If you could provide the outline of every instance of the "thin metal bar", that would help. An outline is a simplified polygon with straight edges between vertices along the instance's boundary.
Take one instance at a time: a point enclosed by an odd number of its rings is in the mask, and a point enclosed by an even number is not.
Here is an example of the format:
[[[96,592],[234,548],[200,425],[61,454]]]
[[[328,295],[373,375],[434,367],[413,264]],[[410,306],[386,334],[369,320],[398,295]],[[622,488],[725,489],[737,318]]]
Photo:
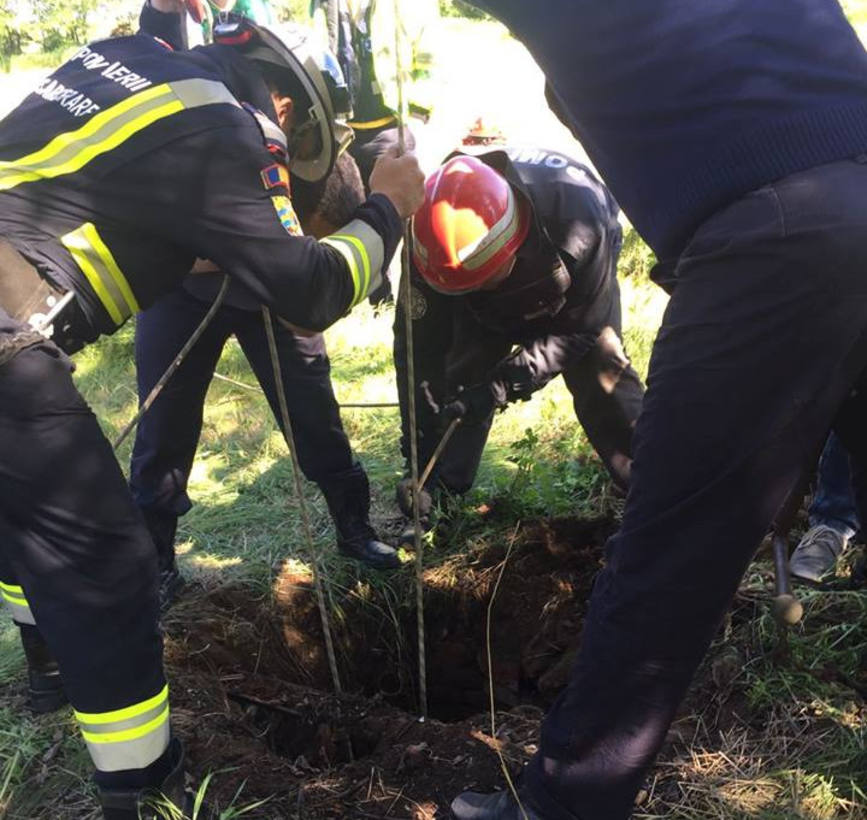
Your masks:
[[[220,289],[204,318],[150,392],[134,417],[124,428],[113,444],[114,449],[118,449],[130,433],[137,426],[141,419],[162,391],[168,382],[180,366],[189,352],[199,339],[213,318],[223,301],[229,284],[229,277],[224,274]]]
[[[308,507],[303,492],[301,473],[290,415],[288,409],[270,310],[264,305],[262,311],[275,383],[284,434],[291,456],[293,471],[294,488],[301,515],[306,544],[313,572],[314,584],[323,632],[329,666],[335,692],[339,694],[342,690],[336,660],[318,557],[313,538]]]

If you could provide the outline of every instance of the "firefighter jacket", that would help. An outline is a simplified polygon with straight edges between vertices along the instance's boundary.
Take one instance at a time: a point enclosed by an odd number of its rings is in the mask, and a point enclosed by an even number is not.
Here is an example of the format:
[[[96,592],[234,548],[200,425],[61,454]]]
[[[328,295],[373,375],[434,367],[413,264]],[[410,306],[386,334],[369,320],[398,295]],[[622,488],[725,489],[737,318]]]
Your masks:
[[[402,223],[388,198],[374,194],[339,233],[319,241],[301,235],[289,196],[288,175],[282,161],[282,132],[258,111],[271,105],[267,89],[250,62],[229,47],[213,45],[179,53],[153,37],[140,34],[86,45],[35,89],[0,125],[0,233],[59,290],[74,290],[77,311],[83,316],[80,343],[110,332],[180,282],[197,257],[208,258],[242,284],[255,299],[292,323],[313,329],[324,329],[366,296],[399,241]]]
[[[417,373],[426,371],[425,360],[453,359],[446,365],[466,387],[472,385],[460,362],[471,362],[474,354],[460,340],[493,337],[506,338],[518,347],[489,373],[478,373],[474,378],[493,381],[507,401],[528,397],[593,347],[602,331],[609,327],[620,335],[620,304],[615,270],[622,238],[617,205],[607,189],[586,166],[565,155],[535,147],[505,148],[472,154],[499,171],[532,206],[533,216],[530,232],[518,252],[512,274],[493,291],[477,291],[459,296],[436,293],[414,272],[413,316],[417,321],[416,345]],[[424,322],[427,317],[440,317],[434,322]]]
[[[338,58],[350,89],[353,111],[352,128],[361,130],[381,128],[394,123],[398,103],[394,0],[313,0],[311,7],[317,27],[324,22],[328,35],[327,46]],[[418,90],[424,86],[416,83],[429,77],[432,61],[431,36],[438,13],[437,0],[405,0],[401,6],[399,40],[401,47],[401,66],[407,88],[414,95],[409,99],[410,111],[421,116],[429,116],[431,105]]]

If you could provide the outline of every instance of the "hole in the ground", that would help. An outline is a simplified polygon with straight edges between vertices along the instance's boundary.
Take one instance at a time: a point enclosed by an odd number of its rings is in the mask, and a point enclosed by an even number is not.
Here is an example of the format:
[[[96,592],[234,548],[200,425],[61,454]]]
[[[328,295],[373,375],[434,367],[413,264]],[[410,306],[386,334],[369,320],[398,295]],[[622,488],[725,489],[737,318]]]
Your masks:
[[[615,527],[611,520],[554,519],[530,523],[523,527],[502,577],[493,609],[491,650],[494,696],[498,708],[512,708],[519,704],[548,705],[567,681],[592,583],[600,567],[603,543]],[[168,629],[183,641],[190,658],[234,682],[233,688],[243,697],[247,675],[258,675],[328,692],[332,689],[315,598],[308,573],[284,569],[275,582],[273,600],[252,600],[248,591],[229,587],[183,600],[172,614]],[[485,632],[486,610],[507,549],[502,542],[477,548],[470,557],[457,556],[425,571],[428,706],[431,717],[454,722],[487,710],[489,681]],[[337,602],[332,628],[344,690],[374,696],[415,715],[418,708],[415,596],[411,574],[390,579],[387,590],[362,580]],[[312,753],[338,762],[350,747],[359,755],[371,740],[338,731],[335,721],[312,719],[256,703],[248,705],[253,723],[276,752],[288,756]]]

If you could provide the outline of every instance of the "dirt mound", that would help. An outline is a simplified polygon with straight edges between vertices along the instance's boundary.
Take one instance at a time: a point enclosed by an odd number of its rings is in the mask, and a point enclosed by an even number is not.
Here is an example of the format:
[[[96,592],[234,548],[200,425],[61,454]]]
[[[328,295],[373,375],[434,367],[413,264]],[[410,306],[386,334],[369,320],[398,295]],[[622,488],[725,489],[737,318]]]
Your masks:
[[[553,520],[526,525],[516,537],[497,592],[492,614],[493,686],[499,714],[496,739],[491,739],[489,718],[479,717],[489,703],[485,625],[487,608],[509,547],[506,543],[486,544],[467,555],[455,556],[425,572],[425,586],[429,708],[433,718],[421,723],[417,717],[416,629],[410,573],[403,577],[404,591],[359,584],[333,599],[333,632],[344,696],[333,696],[311,577],[302,569],[283,567],[270,591],[255,592],[243,586],[191,590],[167,617],[167,663],[172,684],[175,721],[187,743],[194,772],[222,771],[210,791],[225,806],[243,782],[240,805],[270,797],[268,803],[247,816],[272,818],[381,817],[434,817],[463,786],[493,787],[503,782],[496,747],[516,770],[531,753],[542,709],[562,687],[577,646],[581,622],[611,521]]]

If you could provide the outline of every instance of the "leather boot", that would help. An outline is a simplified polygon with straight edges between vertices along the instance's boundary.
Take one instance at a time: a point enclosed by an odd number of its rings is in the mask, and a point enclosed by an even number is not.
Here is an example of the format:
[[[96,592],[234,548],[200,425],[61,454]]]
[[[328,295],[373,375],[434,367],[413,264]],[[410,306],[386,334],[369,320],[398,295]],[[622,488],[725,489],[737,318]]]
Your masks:
[[[28,666],[28,707],[36,714],[45,714],[58,710],[68,703],[60,675],[58,665],[37,627],[32,625],[19,624],[21,639]]]
[[[103,786],[98,783],[99,797],[105,820],[163,820],[177,816],[190,817],[195,797],[185,790],[184,750],[181,741],[174,737],[164,755],[166,761],[158,760],[149,769],[169,768],[168,773],[152,786],[126,788],[115,786]],[[217,820],[218,816],[209,806],[202,804],[195,820]]]
[[[337,548],[340,553],[359,561],[375,569],[393,569],[402,565],[395,549],[379,540],[369,520],[370,498],[369,484],[366,474],[357,463],[351,470],[331,476],[320,484],[337,531]]]

